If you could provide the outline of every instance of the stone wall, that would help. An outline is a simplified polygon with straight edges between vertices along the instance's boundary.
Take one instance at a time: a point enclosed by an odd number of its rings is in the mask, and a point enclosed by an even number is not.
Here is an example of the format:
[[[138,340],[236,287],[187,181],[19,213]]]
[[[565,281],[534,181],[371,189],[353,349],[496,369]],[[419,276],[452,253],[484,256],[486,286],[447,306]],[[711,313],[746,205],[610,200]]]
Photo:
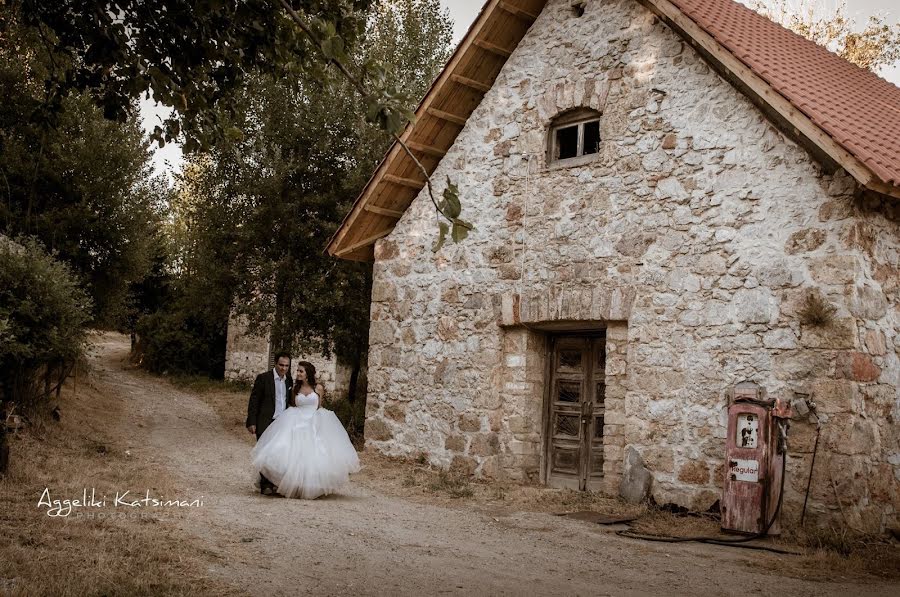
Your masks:
[[[227,338],[225,379],[251,381],[260,373],[269,369],[269,341],[268,336],[263,337],[250,332],[244,319],[232,315],[229,319]],[[329,397],[338,399],[347,398],[351,369],[334,357],[326,358],[320,355],[300,355],[292,359],[291,374],[296,373],[296,362],[303,360],[310,362],[316,367],[318,382],[323,384]]]
[[[433,208],[425,195],[416,199],[391,235],[376,244],[370,345],[367,445],[392,455],[425,454],[432,463],[486,475],[541,480],[545,327],[556,322],[608,326],[607,490],[615,491],[625,448],[635,448],[652,471],[654,499],[704,509],[717,499],[722,486],[726,396],[733,384],[750,379],[778,398],[811,397],[825,419],[810,508],[823,521],[844,511],[849,523],[873,529],[893,522],[900,510],[900,360],[900,232],[897,201],[861,192],[844,172],[829,173],[765,119],[747,99],[717,75],[689,46],[634,0],[592,1],[581,18],[574,17],[566,0],[552,0],[508,62],[433,176],[436,182],[449,176],[460,188],[465,217],[477,227],[463,243],[431,252],[436,230]],[[579,105],[602,110],[600,153],[576,166],[547,164],[546,133],[554,116]],[[786,511],[792,517],[802,502],[816,428],[804,417],[792,426]],[[804,325],[800,307],[812,290],[837,309],[827,326]]]
[[[269,341],[268,336],[255,335],[249,331],[247,324],[242,318],[233,315],[229,318],[227,334],[225,378],[231,380],[251,381],[260,373],[269,368]]]

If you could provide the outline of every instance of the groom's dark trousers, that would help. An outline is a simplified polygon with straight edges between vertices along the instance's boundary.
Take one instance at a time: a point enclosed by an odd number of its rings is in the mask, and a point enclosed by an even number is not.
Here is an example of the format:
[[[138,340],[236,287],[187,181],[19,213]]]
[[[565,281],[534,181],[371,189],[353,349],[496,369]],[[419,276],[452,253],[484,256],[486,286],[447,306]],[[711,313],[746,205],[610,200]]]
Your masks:
[[[276,380],[272,369],[257,376],[252,388],[248,405],[248,414],[246,422],[247,428],[254,425],[257,441],[266,429],[273,421],[276,403],[276,391],[275,386]],[[285,378],[285,395],[286,403],[289,403],[292,386],[292,381],[289,371]],[[274,485],[260,473],[260,480],[261,490]]]

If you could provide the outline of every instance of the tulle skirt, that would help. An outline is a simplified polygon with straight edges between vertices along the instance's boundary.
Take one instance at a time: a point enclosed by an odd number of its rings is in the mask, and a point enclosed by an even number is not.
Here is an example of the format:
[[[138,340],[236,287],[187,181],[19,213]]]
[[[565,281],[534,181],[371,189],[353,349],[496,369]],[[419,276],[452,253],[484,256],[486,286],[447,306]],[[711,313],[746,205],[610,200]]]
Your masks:
[[[349,474],[358,471],[360,467],[358,456],[344,428],[334,413],[326,409],[318,409],[311,412],[306,408],[290,407],[278,416],[264,432],[251,452],[252,465],[277,487],[280,494],[293,498],[312,499],[335,492],[349,482]]]

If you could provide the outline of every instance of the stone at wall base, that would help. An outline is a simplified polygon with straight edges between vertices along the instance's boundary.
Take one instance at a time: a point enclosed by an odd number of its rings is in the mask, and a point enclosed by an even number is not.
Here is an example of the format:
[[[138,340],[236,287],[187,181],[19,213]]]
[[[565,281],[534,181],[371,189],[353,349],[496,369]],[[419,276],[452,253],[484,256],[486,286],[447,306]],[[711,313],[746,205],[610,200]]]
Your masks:
[[[624,462],[624,470],[619,490],[620,496],[628,502],[636,504],[645,501],[649,496],[652,484],[652,475],[645,466],[642,457],[634,447],[629,446],[626,452]]]

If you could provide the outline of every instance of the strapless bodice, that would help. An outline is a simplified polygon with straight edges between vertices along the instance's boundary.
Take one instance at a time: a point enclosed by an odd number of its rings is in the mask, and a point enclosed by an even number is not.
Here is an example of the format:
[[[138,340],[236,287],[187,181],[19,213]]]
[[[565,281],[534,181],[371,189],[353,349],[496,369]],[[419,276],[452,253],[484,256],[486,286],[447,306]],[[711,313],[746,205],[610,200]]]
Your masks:
[[[314,391],[305,396],[302,392],[296,395],[295,402],[296,406],[305,414],[312,414],[317,410],[319,399],[319,395]]]

